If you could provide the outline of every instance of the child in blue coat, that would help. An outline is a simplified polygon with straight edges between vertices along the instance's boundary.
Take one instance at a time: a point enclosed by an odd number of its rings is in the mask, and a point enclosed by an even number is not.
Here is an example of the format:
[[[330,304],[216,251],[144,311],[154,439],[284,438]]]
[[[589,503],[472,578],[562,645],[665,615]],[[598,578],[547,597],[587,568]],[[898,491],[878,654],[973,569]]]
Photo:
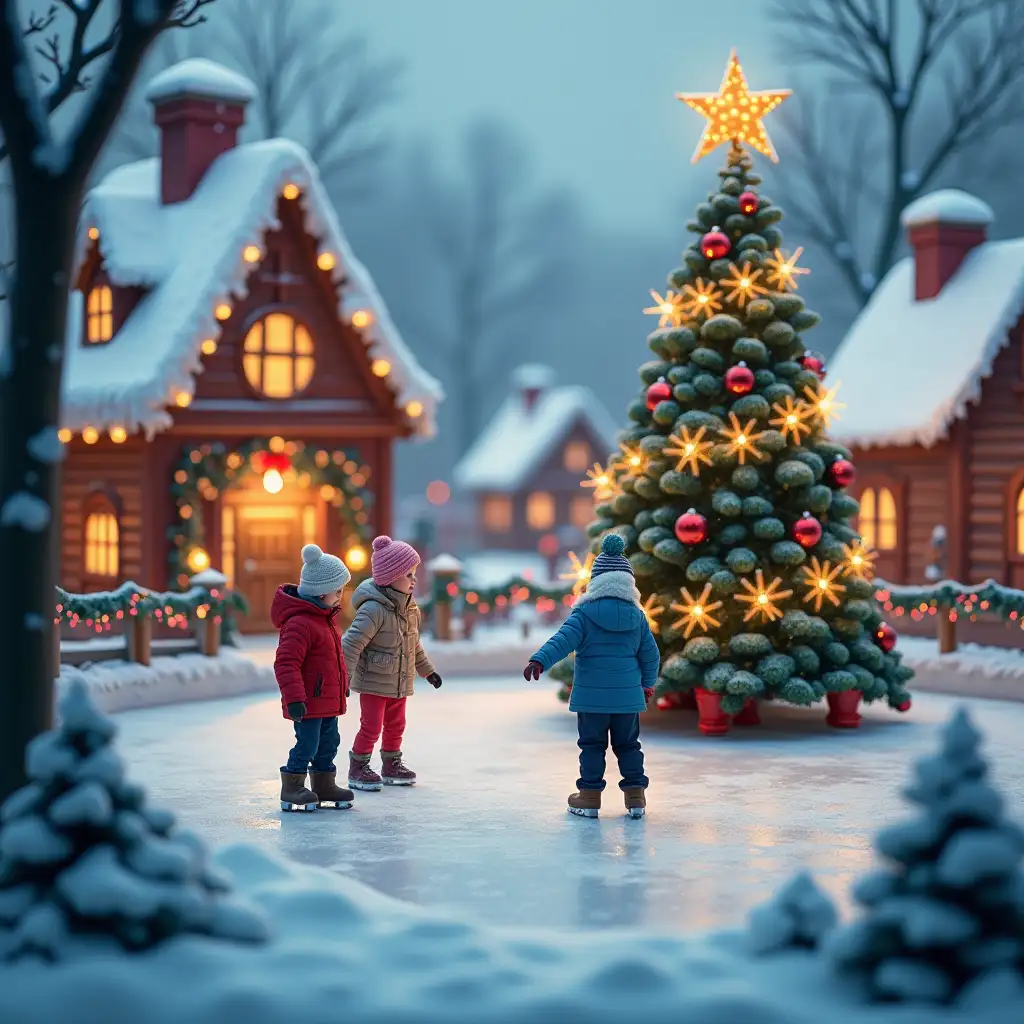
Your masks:
[[[593,566],[589,585],[558,632],[533,655],[523,674],[527,680],[534,679],[575,650],[576,654],[570,709],[578,715],[580,775],[576,792],[568,797],[568,811],[586,817],[598,817],[603,789],[606,754],[609,741],[618,762],[627,813],[636,819],[643,815],[646,805],[645,791],[650,781],[644,773],[644,760],[639,738],[639,716],[652,696],[660,665],[660,654],[641,605],[631,565],[624,553],[624,540],[613,533],[605,537]]]

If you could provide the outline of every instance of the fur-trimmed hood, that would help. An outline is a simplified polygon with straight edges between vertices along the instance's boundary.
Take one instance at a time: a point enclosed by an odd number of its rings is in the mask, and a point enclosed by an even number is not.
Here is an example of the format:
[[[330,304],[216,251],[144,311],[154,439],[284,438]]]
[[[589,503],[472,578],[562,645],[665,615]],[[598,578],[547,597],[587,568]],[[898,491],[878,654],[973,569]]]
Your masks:
[[[603,628],[615,632],[633,629],[643,615],[640,605],[640,595],[632,575],[623,571],[611,571],[591,579],[586,592],[577,601],[575,607],[582,614]]]

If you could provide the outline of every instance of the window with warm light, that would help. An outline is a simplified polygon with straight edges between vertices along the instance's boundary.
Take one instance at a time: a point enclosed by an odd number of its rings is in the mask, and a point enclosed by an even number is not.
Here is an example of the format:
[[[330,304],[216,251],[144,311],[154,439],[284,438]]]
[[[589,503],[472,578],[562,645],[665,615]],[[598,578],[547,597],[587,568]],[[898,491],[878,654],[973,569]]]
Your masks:
[[[281,399],[288,398],[304,390],[312,379],[314,368],[314,348],[312,338],[307,328],[288,314],[276,311],[265,316],[250,327],[243,345],[243,368],[246,379],[251,386],[268,398]]]
[[[99,344],[109,342],[113,336],[113,312],[112,289],[106,285],[100,285],[90,289],[87,296],[87,328],[86,339],[89,344]]]
[[[87,577],[115,580],[119,571],[119,524],[116,512],[109,501],[103,500],[91,505],[85,518],[84,531],[84,569]]]
[[[500,495],[493,495],[484,499],[482,506],[482,517],[485,530],[490,533],[506,533],[510,531],[512,526],[512,502],[508,496]]]
[[[570,505],[570,520],[573,525],[582,532],[586,531],[587,526],[595,519],[594,510],[594,502],[591,496],[580,495],[572,498]]]
[[[555,522],[555,504],[553,496],[547,492],[534,492],[528,495],[526,503],[526,518],[528,526],[534,530],[547,530],[553,527]]]
[[[881,551],[896,550],[898,542],[898,521],[896,505],[892,491],[886,487],[877,488],[866,488],[859,498],[860,508],[858,519],[858,529],[865,545]]]
[[[590,448],[585,441],[571,441],[566,444],[563,455],[565,470],[575,473],[583,473],[589,468],[591,460]]]
[[[1018,492],[1016,500],[1016,553],[1020,555],[1024,555],[1024,486]]]

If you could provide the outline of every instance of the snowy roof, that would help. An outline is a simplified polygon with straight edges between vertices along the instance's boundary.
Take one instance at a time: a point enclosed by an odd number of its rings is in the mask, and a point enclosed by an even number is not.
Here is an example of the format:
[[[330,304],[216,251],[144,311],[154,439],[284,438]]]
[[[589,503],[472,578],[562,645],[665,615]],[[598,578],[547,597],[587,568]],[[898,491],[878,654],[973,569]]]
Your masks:
[[[944,436],[950,424],[965,413],[967,404],[980,398],[981,381],[991,373],[993,362],[1024,310],[1024,238],[979,244],[969,252],[956,272],[934,299],[914,300],[915,270],[913,258],[905,258],[890,270],[854,323],[829,368],[831,379],[840,384],[839,399],[847,405],[833,434],[843,442],[863,447],[913,444],[932,445]]]
[[[275,139],[236,146],[215,159],[190,198],[167,206],[160,202],[160,160],[150,159],[117,168],[87,195],[79,226],[78,262],[85,256],[89,228],[96,226],[105,267],[114,284],[150,287],[111,342],[89,347],[80,343],[83,296],[77,291],[70,296],[61,424],[74,431],[120,425],[130,433],[143,429],[148,437],[170,426],[173,418],[168,408],[177,392],[194,393],[195,375],[202,371],[201,341],[220,334],[214,306],[244,295],[251,266],[242,259],[245,246],[262,243],[264,233],[279,226],[275,213],[283,185],[293,183],[302,190],[306,227],[336,257],[335,280],[346,278],[339,295],[339,311],[347,321],[355,310],[370,311],[372,323],[361,329],[371,355],[391,362],[390,380],[402,405],[419,401],[424,411],[411,421],[419,435],[433,434],[435,407],[444,396],[439,383],[423,369],[403,342],[368,272],[352,253],[309,153],[291,140]]]
[[[475,443],[455,467],[454,480],[459,487],[473,491],[486,490],[515,491],[565,438],[576,422],[583,419],[598,436],[609,452],[615,450],[616,427],[609,414],[590,389],[582,386],[552,387],[553,370],[532,365],[521,368],[512,378],[518,389],[508,396]],[[539,387],[541,392],[532,408],[527,410],[521,392],[522,387]],[[527,370],[525,385],[520,374]],[[548,372],[542,377],[537,371],[542,369]]]
[[[944,189],[925,195],[908,205],[901,214],[901,221],[904,227],[914,227],[938,222],[968,226],[984,226],[993,222],[994,214],[990,206],[973,195],[957,189]]]
[[[246,103],[255,99],[257,94],[255,86],[248,78],[206,58],[190,58],[181,61],[155,75],[149,83],[145,91],[145,98],[152,103],[179,96],[190,96],[241,103]]]
[[[462,561],[462,584],[464,588],[475,588],[485,589],[502,586],[518,576],[540,584],[549,582],[549,560],[535,551],[491,551],[476,552],[466,556]]]

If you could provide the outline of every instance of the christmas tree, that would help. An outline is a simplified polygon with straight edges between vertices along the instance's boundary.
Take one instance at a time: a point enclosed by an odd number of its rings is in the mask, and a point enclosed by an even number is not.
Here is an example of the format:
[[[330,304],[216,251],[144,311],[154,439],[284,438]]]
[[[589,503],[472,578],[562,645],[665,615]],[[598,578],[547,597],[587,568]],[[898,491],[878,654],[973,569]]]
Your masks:
[[[943,729],[940,752],[917,762],[913,781],[903,794],[921,810],[915,819],[883,829],[876,839],[876,849],[892,866],[861,877],[854,890],[855,899],[867,910],[865,916],[834,933],[826,949],[839,970],[865,980],[871,996],[881,1000],[940,1003],[971,998],[1021,991],[1024,980],[1024,831],[1004,816],[1002,797],[987,780],[987,765],[979,750],[980,737],[962,708]]]
[[[583,484],[595,490],[597,520],[588,528],[595,552],[605,532],[621,534],[662,652],[662,707],[690,689],[717,702],[725,722],[754,698],[775,698],[803,706],[840,692],[906,710],[910,700],[904,684],[911,674],[892,650],[896,634],[883,622],[873,597],[872,554],[861,542],[853,523],[859,505],[846,491],[856,475],[848,450],[828,438],[828,428],[840,409],[835,388],[825,383],[824,359],[806,348],[802,335],[820,321],[797,293],[800,251],[783,252],[782,211],[763,192],[744,143],[775,159],[760,118],[784,99],[787,92],[750,92],[733,52],[719,94],[679,97],[709,119],[693,162],[723,143],[732,143],[718,184],[687,226],[694,236],[681,266],[669,275],[669,290],[646,311],[660,320],[648,343],[657,358],[640,366],[641,391],[627,409],[631,425],[620,435],[621,449],[607,466],[596,465]],[[832,724],[857,724],[854,714]]]

